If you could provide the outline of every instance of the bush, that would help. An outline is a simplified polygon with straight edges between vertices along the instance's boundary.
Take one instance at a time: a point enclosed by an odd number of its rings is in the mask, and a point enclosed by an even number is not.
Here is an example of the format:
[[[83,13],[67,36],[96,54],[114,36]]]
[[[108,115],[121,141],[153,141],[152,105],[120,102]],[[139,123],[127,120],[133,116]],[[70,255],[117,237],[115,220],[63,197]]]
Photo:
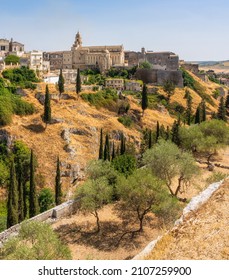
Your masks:
[[[106,90],[100,91],[99,91],[96,93],[91,93],[87,94],[85,93],[81,95],[82,99],[88,102],[92,105],[96,107],[98,109],[102,107],[103,107],[111,111],[117,111],[117,104],[118,98],[117,94],[115,90],[107,89]]]
[[[122,116],[118,118],[118,121],[124,125],[126,127],[131,127],[133,123],[133,122],[130,116]]]
[[[12,101],[13,109],[14,113],[21,116],[24,115],[29,115],[34,113],[35,112],[35,108],[34,105],[27,102],[16,96],[14,97],[13,95]]]
[[[71,254],[69,248],[65,245],[58,239],[57,235],[47,223],[45,223],[34,221],[24,222],[21,227],[19,231],[19,236],[10,238],[7,242],[5,242],[3,247],[0,248],[0,259],[3,260],[67,260],[71,259]]]
[[[181,68],[183,75],[184,82],[184,86],[186,86],[192,89],[204,100],[213,106],[215,105],[211,97],[205,92],[205,88],[190,75],[187,71],[182,68]]]
[[[136,158],[132,155],[126,154],[122,154],[124,155],[117,156],[112,162],[113,167],[120,173],[124,174],[127,177],[133,173],[136,169],[137,167]]]
[[[51,208],[54,207],[54,195],[52,191],[48,188],[43,188],[45,189],[42,189],[39,195],[38,202],[39,200],[40,211],[42,212],[46,211]]]

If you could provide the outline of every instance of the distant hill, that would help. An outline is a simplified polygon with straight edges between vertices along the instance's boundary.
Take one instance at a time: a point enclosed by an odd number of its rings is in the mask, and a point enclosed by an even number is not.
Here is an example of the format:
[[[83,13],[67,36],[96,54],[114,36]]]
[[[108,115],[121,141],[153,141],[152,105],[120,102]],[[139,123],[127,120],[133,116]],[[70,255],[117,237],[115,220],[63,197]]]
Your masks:
[[[226,61],[190,61],[190,63],[195,63],[199,64],[199,65],[204,67],[207,66],[217,66],[215,65],[229,66],[229,60],[224,60]]]

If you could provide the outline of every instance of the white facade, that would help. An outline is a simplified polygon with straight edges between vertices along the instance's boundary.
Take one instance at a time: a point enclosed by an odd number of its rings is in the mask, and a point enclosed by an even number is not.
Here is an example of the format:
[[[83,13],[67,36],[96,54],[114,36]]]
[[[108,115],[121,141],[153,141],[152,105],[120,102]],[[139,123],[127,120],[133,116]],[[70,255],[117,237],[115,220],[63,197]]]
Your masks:
[[[30,68],[34,70],[34,71],[39,70],[39,71],[43,71],[43,52],[41,51],[34,51],[30,52],[30,65],[29,63]]]

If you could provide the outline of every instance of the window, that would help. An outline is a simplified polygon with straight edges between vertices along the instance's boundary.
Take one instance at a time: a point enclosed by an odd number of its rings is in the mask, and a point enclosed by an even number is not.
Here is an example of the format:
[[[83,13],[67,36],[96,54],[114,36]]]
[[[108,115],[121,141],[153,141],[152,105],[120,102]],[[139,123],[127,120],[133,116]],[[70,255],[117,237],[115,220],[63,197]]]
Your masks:
[[[4,51],[6,50],[6,47],[5,46],[1,46],[1,50]]]

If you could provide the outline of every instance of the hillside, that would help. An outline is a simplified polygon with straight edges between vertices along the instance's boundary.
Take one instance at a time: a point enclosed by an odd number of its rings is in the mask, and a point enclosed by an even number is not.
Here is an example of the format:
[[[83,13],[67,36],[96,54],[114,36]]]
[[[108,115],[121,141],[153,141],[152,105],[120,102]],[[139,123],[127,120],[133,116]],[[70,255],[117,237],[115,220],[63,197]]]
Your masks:
[[[39,166],[38,169],[41,179],[41,187],[47,186],[52,188],[54,184],[55,172],[55,164],[57,155],[59,155],[62,165],[63,182],[67,194],[73,178],[77,177],[83,177],[85,167],[90,160],[98,158],[99,140],[99,134],[101,128],[110,133],[112,139],[117,140],[121,131],[130,141],[135,143],[137,150],[140,146],[141,138],[141,129],[146,127],[155,130],[157,121],[165,126],[171,126],[175,118],[165,110],[156,110],[147,109],[143,117],[138,121],[135,127],[127,128],[119,122],[117,113],[101,108],[97,109],[81,99],[76,99],[76,94],[69,89],[66,90],[69,99],[58,99],[52,100],[52,116],[55,123],[48,125],[46,129],[41,117],[43,113],[43,106],[35,97],[36,93],[45,93],[45,84],[40,83],[36,91],[26,90],[27,95],[24,99],[33,104],[37,111],[35,114],[27,116],[14,116],[12,124],[1,128],[5,130],[11,135],[13,139],[19,139],[25,142],[29,148],[33,149],[38,159]],[[141,107],[138,100],[132,96],[128,96],[130,107],[130,114],[134,115],[138,119],[141,114]],[[171,98],[171,103],[177,102],[186,108],[186,100],[184,99],[185,89],[176,88],[175,93]],[[195,77],[194,77],[203,87],[209,96],[219,85],[210,82],[206,83]],[[197,93],[190,89],[191,95],[193,99],[193,113],[201,101],[201,97]],[[208,113],[217,109],[218,105],[218,101],[213,99],[215,106],[207,105]],[[58,97],[56,88],[50,84],[50,92]],[[159,94],[166,95],[160,87],[159,87]]]
[[[132,92],[121,98],[113,91],[114,99],[109,104],[96,101],[96,107],[89,104],[91,100],[103,96],[101,92],[93,92],[86,96],[90,92],[83,92],[78,99],[72,85],[65,87],[65,92],[60,99],[55,85],[48,85],[51,94],[52,122],[46,126],[42,120],[42,115],[44,110],[43,101],[46,83],[38,83],[36,90],[24,90],[24,100],[34,105],[36,112],[31,115],[22,116],[14,115],[11,124],[1,127],[1,131],[11,140],[21,140],[33,151],[37,158],[38,164],[36,176],[38,191],[46,187],[54,190],[56,170],[56,158],[60,156],[61,166],[61,172],[64,200],[71,199],[79,183],[85,180],[85,169],[91,159],[98,159],[99,152],[100,130],[103,129],[104,134],[108,132],[111,140],[118,148],[122,131],[129,144],[133,144],[138,153],[141,147],[143,129],[151,129],[155,134],[157,123],[164,125],[164,129],[171,128],[174,122],[178,117],[182,108],[182,117],[181,121],[185,121],[187,101],[184,97],[187,92],[187,88],[176,88],[168,104],[166,94],[161,87],[153,87],[155,93],[149,93],[149,106],[142,117],[141,100],[141,94]],[[171,224],[161,221],[154,213],[149,213],[146,219],[144,233],[137,235],[133,238],[129,235],[122,240],[122,246],[116,247],[117,243],[125,227],[128,231],[128,225],[123,222],[117,214],[116,204],[112,203],[100,210],[101,222],[103,229],[98,235],[93,235],[94,223],[94,217],[90,215],[86,216],[80,213],[66,219],[59,220],[53,226],[57,233],[70,248],[74,259],[96,258],[101,259],[130,259],[140,251],[152,240],[163,233]],[[206,97],[207,120],[211,118],[212,111],[217,111],[219,103],[212,95],[219,86],[211,82],[206,83],[189,73],[190,77],[194,80],[197,91],[189,88],[188,90],[192,98],[192,114],[193,116],[203,97]],[[215,168],[215,173],[210,172],[204,164],[199,164],[200,172],[192,181],[185,194],[179,198],[190,199],[207,186],[209,180],[213,180],[215,175],[225,176],[219,168]],[[129,111],[118,115],[117,105],[124,102],[130,106]],[[132,119],[129,127],[122,124],[118,120],[121,115]],[[214,160],[229,165],[225,160],[225,151],[221,151]],[[6,203],[6,188],[1,188],[0,197],[1,206]],[[178,178],[174,178],[172,188],[176,188]],[[110,99],[109,92],[105,92],[105,98]],[[137,228],[138,224],[135,219],[132,224]],[[116,107],[110,107],[114,102]],[[4,223],[5,216],[1,215]],[[228,173],[223,169],[223,173]]]
[[[229,215],[228,205],[229,201],[229,181],[227,180],[213,195],[208,202],[195,212],[190,215],[185,222],[173,230],[171,233],[167,234],[159,241],[154,249],[147,259],[178,260],[184,259],[195,260],[229,260],[229,227],[228,223]]]

